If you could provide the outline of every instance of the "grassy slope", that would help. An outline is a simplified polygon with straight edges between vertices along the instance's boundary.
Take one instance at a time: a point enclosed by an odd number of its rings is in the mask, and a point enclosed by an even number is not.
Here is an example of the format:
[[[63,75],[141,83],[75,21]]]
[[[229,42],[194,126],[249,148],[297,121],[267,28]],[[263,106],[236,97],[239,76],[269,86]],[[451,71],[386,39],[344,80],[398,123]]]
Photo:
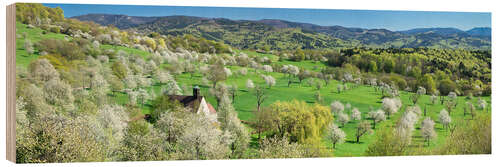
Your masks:
[[[329,85],[322,88],[320,91],[326,106],[335,100],[339,100],[344,103],[349,103],[354,107],[359,108],[362,113],[363,118],[366,118],[370,106],[378,109],[381,105],[381,101],[379,92],[375,92],[372,87],[362,86],[340,93],[336,93],[336,87],[339,81],[332,81]],[[294,99],[303,100],[309,103],[315,103],[314,95],[317,90],[315,88],[307,86],[304,81],[301,85],[295,78],[296,82],[287,88],[287,79],[283,74],[274,72],[268,74],[276,78],[276,85],[266,90],[268,98],[263,105],[266,106],[276,101],[288,101]],[[247,76],[232,76],[224,83],[231,84],[236,84],[239,89],[234,105],[238,113],[239,118],[243,120],[251,120],[256,106],[256,100],[252,93],[247,91],[245,87],[247,79],[251,79],[257,84],[265,85],[265,81],[251,68]],[[338,144],[337,148],[334,152],[334,156],[362,156],[369,145],[375,138],[375,134],[365,136],[361,138],[361,144],[354,143],[356,123],[351,122],[342,128],[347,134],[347,141],[343,144]],[[42,30],[36,28],[27,30],[26,25],[21,24],[17,24],[17,34],[22,35],[25,31],[28,35],[28,37],[33,43],[44,38],[54,38],[63,39],[65,35],[52,33],[42,34]],[[17,46],[16,65],[25,69],[30,62],[38,57],[37,51],[33,56],[28,56],[24,50],[24,39],[17,37]],[[176,77],[179,85],[201,85],[201,74],[197,74],[192,78],[187,74],[182,74]],[[285,64],[293,64],[297,66],[312,70],[316,66],[321,67],[325,64],[310,61],[298,62],[283,61],[276,63]],[[438,138],[431,143],[431,148],[435,147],[443,143],[446,135],[441,124],[437,123],[436,128]],[[465,102],[464,97],[459,97],[459,104],[456,110],[451,113],[452,120],[464,119],[463,114],[463,109]],[[102,45],[103,48],[108,49],[123,50],[129,53],[139,54],[147,58],[149,54],[140,50],[122,47],[115,47],[108,45]],[[438,104],[428,106],[428,114],[434,121],[438,122],[439,111],[445,106]],[[126,104],[128,100],[127,94],[118,93],[112,98],[119,104]],[[388,120],[381,123],[377,124],[377,128],[384,124],[394,124],[402,113],[402,110],[393,116]],[[208,101],[216,107],[216,102],[214,98],[208,95],[208,86],[201,86],[203,95],[208,96]],[[414,135],[414,144],[422,144],[422,140],[419,129],[420,121]],[[418,104],[423,110],[424,104],[429,104],[429,96],[426,95],[421,97]],[[409,98],[409,93],[401,92],[401,100],[406,105],[410,104]],[[267,56],[276,61],[276,56],[267,54],[262,54],[246,51],[242,51],[252,55]],[[160,85],[155,85],[145,89],[160,92]],[[149,113],[150,107],[150,101],[143,108],[143,113]],[[331,148],[331,144],[325,140],[325,149]],[[234,72],[242,67],[232,66],[230,68]],[[483,97],[490,103],[490,97]],[[189,94],[192,92],[185,92]]]
[[[42,30],[38,28],[27,28],[27,25],[19,23],[17,23],[16,26],[16,36],[17,34],[16,43],[16,66],[19,67],[26,68],[32,60],[36,59],[39,55],[38,51],[36,49],[34,54],[32,55],[28,55],[28,54],[24,48],[25,39],[23,37],[25,33],[28,38],[34,44],[39,41],[43,39],[50,38],[60,39],[64,39],[65,34],[59,34],[48,32],[46,34],[42,34],[43,30]]]

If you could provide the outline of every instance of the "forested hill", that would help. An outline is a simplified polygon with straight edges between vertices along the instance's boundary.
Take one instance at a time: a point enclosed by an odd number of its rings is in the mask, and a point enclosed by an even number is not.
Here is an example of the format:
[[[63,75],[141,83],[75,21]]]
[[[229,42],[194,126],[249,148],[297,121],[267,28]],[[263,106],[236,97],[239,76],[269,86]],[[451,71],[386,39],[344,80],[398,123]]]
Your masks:
[[[146,17],[134,16],[120,15],[98,14],[88,14],[86,15],[85,15],[74,17],[75,18],[82,21],[92,21],[101,25],[113,25],[121,29],[125,29],[137,26],[141,24],[148,23],[156,20],[160,17]]]
[[[339,26],[322,26],[306,23],[300,23],[281,20],[274,20],[268,19],[255,21],[247,20],[233,20],[221,18],[207,18],[188,16],[141,17],[121,15],[92,14],[72,17],[84,21],[92,21],[102,25],[113,25],[121,29],[125,29],[132,28],[144,32],[156,32],[166,35],[175,35],[192,34],[196,36],[203,37],[211,40],[222,41],[235,47],[243,49],[278,50],[287,50],[299,48],[308,49],[340,48],[351,47],[394,48],[416,48],[420,47],[433,48],[442,48],[453,49],[457,48],[466,49],[476,49],[489,50],[491,47],[491,28],[475,28],[468,31],[464,31],[453,28],[422,28],[405,31],[392,31],[385,29],[374,29],[350,28]]]

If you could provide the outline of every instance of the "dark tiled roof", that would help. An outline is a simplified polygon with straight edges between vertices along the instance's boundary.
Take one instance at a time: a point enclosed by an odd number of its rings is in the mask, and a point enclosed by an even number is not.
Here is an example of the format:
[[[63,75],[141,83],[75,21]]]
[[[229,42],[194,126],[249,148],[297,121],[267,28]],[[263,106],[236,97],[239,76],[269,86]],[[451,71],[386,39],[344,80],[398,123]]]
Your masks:
[[[183,107],[189,107],[193,109],[193,112],[197,110],[201,101],[203,97],[204,96],[197,96],[199,97],[192,96],[174,95],[169,95],[170,99],[178,101],[182,104],[185,106]]]
[[[202,99],[203,99],[203,96],[196,96],[198,97],[193,96],[175,95],[169,95],[170,99],[179,101],[180,103],[184,105],[184,107],[188,107],[193,109],[193,112],[196,112],[198,109]],[[213,114],[217,112],[216,111],[214,107],[209,103],[206,101],[207,104],[210,112],[211,113]]]

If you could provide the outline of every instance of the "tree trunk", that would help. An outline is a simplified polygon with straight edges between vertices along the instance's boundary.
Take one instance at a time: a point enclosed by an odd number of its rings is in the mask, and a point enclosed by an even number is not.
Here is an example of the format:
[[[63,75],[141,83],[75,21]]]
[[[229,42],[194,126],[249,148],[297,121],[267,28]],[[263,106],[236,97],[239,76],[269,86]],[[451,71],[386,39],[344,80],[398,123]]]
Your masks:
[[[260,112],[260,103],[258,103],[257,106],[257,112]]]
[[[359,143],[360,136],[358,134],[356,137],[356,143]]]
[[[232,93],[232,103],[234,103],[235,99],[235,93]]]
[[[198,146],[196,146],[196,154],[198,161],[200,159],[200,155],[199,154],[200,150]]]
[[[428,105],[425,105],[424,110],[424,116],[426,116],[427,106]]]

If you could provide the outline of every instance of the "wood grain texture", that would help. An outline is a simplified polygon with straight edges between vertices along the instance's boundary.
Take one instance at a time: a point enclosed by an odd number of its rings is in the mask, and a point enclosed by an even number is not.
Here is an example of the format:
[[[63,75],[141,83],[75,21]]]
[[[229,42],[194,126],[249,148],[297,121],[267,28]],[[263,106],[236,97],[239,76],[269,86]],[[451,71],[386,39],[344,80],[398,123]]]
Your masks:
[[[16,102],[15,89],[16,91],[15,81],[15,77],[16,69],[15,65],[16,55],[16,14],[15,16],[16,8],[16,4],[12,4],[7,6],[6,15],[6,35],[7,39],[6,54],[7,60],[6,64],[7,78],[7,86],[6,97],[7,101],[6,116],[6,128],[6,159],[10,161],[15,163],[16,159],[16,116],[15,112]]]

